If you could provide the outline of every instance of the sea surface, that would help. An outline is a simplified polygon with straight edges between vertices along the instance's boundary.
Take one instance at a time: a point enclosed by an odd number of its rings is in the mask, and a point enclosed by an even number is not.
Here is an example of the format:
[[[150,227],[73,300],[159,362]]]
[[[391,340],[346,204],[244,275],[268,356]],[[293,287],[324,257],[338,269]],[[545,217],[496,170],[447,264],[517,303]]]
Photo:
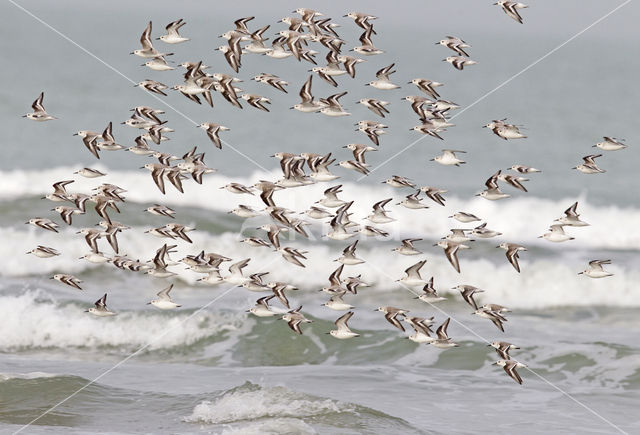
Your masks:
[[[17,2],[47,25],[7,1],[0,6],[3,21],[0,117],[3,144],[0,174],[0,432],[44,433],[405,434],[549,433],[574,434],[640,433],[640,290],[640,202],[637,74],[640,6],[631,2],[585,31],[622,1],[531,2],[520,26],[490,2],[267,2]],[[151,19],[154,39],[168,22],[182,17],[187,23],[180,32],[193,40],[173,47],[156,42],[157,49],[174,51],[173,62],[203,60],[214,71],[233,73],[216,48],[225,42],[219,36],[239,17],[255,15],[251,30],[270,23],[269,38],[285,27],[277,21],[302,6],[320,10],[337,22],[346,50],[358,44],[359,29],[343,14],[356,9],[376,15],[374,43],[387,52],[356,66],[357,79],[341,76],[336,90],[314,75],[312,92],[319,98],[347,89],[341,101],[352,116],[336,118],[291,111],[311,64],[244,54],[239,87],[271,98],[270,113],[233,107],[216,94],[213,108],[197,105],[173,91],[158,100],[132,85],[149,78],[171,85],[181,83],[181,71],[155,72],[142,68],[143,59],[127,54],[138,47],[141,32]],[[362,336],[343,342],[326,334],[339,314],[320,305],[328,299],[320,292],[347,242],[327,241],[327,224],[312,222],[309,239],[283,237],[283,243],[308,251],[305,269],[291,265],[269,249],[249,247],[239,242],[269,220],[265,216],[244,220],[226,213],[240,203],[262,209],[260,198],[234,195],[218,188],[232,181],[247,184],[280,177],[275,151],[331,153],[340,161],[351,158],[343,144],[368,141],[352,124],[376,116],[355,102],[367,96],[389,100],[388,130],[377,151],[366,154],[373,172],[367,177],[336,167],[337,181],[275,192],[276,204],[298,211],[306,210],[332,185],[343,184],[341,198],[354,199],[353,220],[364,220],[377,200],[394,198],[387,208],[396,221],[382,226],[390,237],[361,239],[356,253],[367,263],[346,267],[343,276],[361,275],[371,286],[345,298],[357,308],[349,326]],[[157,202],[176,209],[176,222],[196,227],[191,244],[178,240],[173,260],[205,250],[240,260],[251,257],[247,273],[268,272],[267,280],[288,282],[300,288],[287,294],[313,323],[303,325],[304,336],[295,335],[280,318],[256,318],[246,312],[261,295],[226,283],[212,288],[196,281],[202,276],[175,265],[176,279],[160,279],[78,260],[89,249],[77,231],[100,220],[91,207],[57,234],[23,224],[36,215],[61,221],[44,197],[56,180],[75,180],[68,190],[83,193],[106,181],[126,189],[126,202],[112,218],[132,228],[118,235],[121,250],[133,259],[149,260],[164,241],[144,232],[168,221],[141,211]],[[101,131],[112,120],[117,141],[130,147],[139,131],[120,124],[137,104],[161,108],[173,132],[157,149],[180,156],[196,145],[216,174],[205,175],[202,186],[185,180],[183,195],[168,184],[163,196],[142,166],[151,160],[122,151],[102,153],[98,162],[72,134],[79,130]],[[417,76],[444,82],[440,95],[460,105],[443,142],[409,130],[419,122],[402,97],[420,92],[407,82]],[[388,304],[441,323],[450,316],[449,334],[461,347],[444,351],[409,341],[374,309]],[[503,235],[474,243],[459,255],[462,273],[456,273],[435,243],[452,228],[469,227],[447,218],[458,210],[474,213]],[[492,173],[515,164],[527,164],[543,171],[529,176],[528,194],[505,187],[511,198],[494,202],[475,196]],[[427,210],[408,210],[394,205],[411,191],[394,189],[380,182],[394,174],[407,176],[418,184],[446,188],[446,207],[425,199]],[[477,317],[452,287],[466,283],[485,290],[476,300],[511,307],[503,334],[488,320]],[[422,272],[448,300],[430,307],[395,282],[411,264],[426,258]],[[537,237],[575,201],[588,227],[566,229],[575,240],[555,245]],[[608,172],[589,176],[572,170],[603,136],[626,138],[629,149],[605,154],[597,163]],[[529,367],[518,370],[525,384],[517,385],[494,362],[498,356],[486,343],[506,340],[522,347],[511,355]],[[459,71],[441,60],[452,53],[433,43],[451,34],[465,39],[477,64]],[[502,141],[481,126],[501,117],[523,126],[527,140]],[[46,109],[61,119],[39,124],[20,118],[43,89]],[[366,86],[378,69],[393,63],[398,71],[390,77],[402,88],[379,92]],[[612,277],[596,280],[578,275],[592,259],[611,259]],[[220,135],[226,143],[218,151],[195,124],[216,121],[232,129]],[[179,310],[161,311],[146,303],[171,282]],[[466,150],[462,167],[443,167],[429,161],[444,148]],[[525,245],[519,275],[496,246],[503,241]],[[287,95],[249,79],[262,71],[277,74],[289,83]],[[415,244],[424,254],[408,258],[390,252],[402,238],[423,238]],[[105,293],[116,317],[96,318],[84,312]],[[71,273],[84,281],[82,292],[49,279],[54,273]],[[53,247],[63,254],[47,260],[24,254],[39,244]],[[84,179],[72,173],[86,165],[109,173],[105,178]],[[315,46],[321,64],[326,50]]]

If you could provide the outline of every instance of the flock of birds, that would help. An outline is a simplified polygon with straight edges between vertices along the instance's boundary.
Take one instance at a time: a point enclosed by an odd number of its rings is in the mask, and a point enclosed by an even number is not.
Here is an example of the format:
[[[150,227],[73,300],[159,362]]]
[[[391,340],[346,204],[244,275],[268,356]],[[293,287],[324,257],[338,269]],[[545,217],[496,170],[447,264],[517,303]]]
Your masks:
[[[144,273],[157,278],[169,278],[178,275],[169,268],[182,263],[192,271],[204,275],[198,281],[207,285],[226,283],[264,294],[248,312],[259,317],[280,316],[296,334],[302,334],[301,324],[312,322],[302,313],[302,306],[292,309],[287,294],[299,289],[285,282],[264,280],[268,271],[244,275],[250,258],[232,263],[226,275],[221,272],[220,265],[234,260],[223,255],[202,250],[177,262],[170,257],[177,245],[164,243],[150,261],[134,260],[121,253],[116,236],[130,227],[111,219],[110,213],[120,212],[126,190],[113,184],[103,183],[87,193],[68,191],[73,179],[53,183],[53,191],[43,198],[58,204],[52,209],[70,226],[75,215],[86,214],[89,202],[101,220],[96,227],[79,229],[91,251],[81,258],[95,264],[111,264],[119,269]],[[326,98],[315,99],[311,90],[313,73],[337,88],[336,77],[343,75],[356,76],[356,66],[365,59],[343,54],[344,41],[336,31],[338,25],[316,11],[302,8],[295,11],[299,16],[280,19],[287,26],[269,45],[264,35],[269,25],[252,32],[247,26],[254,17],[237,19],[235,28],[220,35],[228,42],[218,48],[233,71],[240,72],[243,54],[262,54],[277,59],[293,58],[317,65],[310,43],[320,44],[328,50],[326,66],[314,66],[299,92],[301,101],[290,109],[308,113],[320,113],[333,117],[350,115],[338,101],[346,92],[337,93]],[[311,223],[293,216],[297,212],[275,205],[274,192],[338,179],[330,168],[337,166],[366,175],[369,171],[365,154],[376,150],[388,126],[376,121],[362,120],[355,125],[373,144],[352,143],[342,147],[352,152],[353,158],[336,163],[331,152],[326,154],[278,152],[271,156],[279,160],[283,178],[275,181],[260,180],[250,187],[233,182],[219,188],[238,195],[259,195],[266,208],[259,210],[247,205],[239,205],[230,212],[244,219],[266,214],[273,221],[258,228],[266,233],[266,238],[248,237],[241,241],[252,247],[272,247],[285,261],[302,268],[308,252],[281,244],[280,236],[286,232],[308,237],[305,227]],[[180,157],[153,149],[149,142],[159,146],[172,131],[160,117],[164,111],[140,105],[132,109],[131,118],[122,123],[141,132],[131,148],[118,144],[113,135],[111,121],[103,132],[81,130],[76,133],[90,152],[99,160],[101,151],[123,150],[158,160],[141,166],[149,171],[159,190],[165,195],[167,180],[178,192],[184,192],[183,182],[190,178],[201,185],[204,176],[215,171],[204,163],[204,153],[194,148]],[[152,93],[167,97],[165,90],[173,89],[199,105],[204,100],[213,107],[212,91],[217,92],[231,105],[242,109],[242,101],[259,110],[269,111],[270,99],[245,92],[236,86],[243,80],[226,73],[206,73],[209,67],[199,61],[180,63],[185,70],[184,83],[170,87],[153,80],[145,80],[136,85]],[[313,220],[328,220],[330,228],[325,237],[339,241],[360,237],[389,237],[388,232],[378,226],[394,221],[386,208],[393,198],[377,202],[365,222],[353,222],[349,210],[355,201],[339,199],[341,184],[326,188],[322,198],[302,214]],[[369,286],[360,275],[343,277],[344,268],[366,262],[355,254],[359,239],[346,246],[323,291],[331,298],[322,305],[329,309],[347,312],[335,321],[336,328],[327,333],[338,339],[349,339],[360,336],[347,325],[354,314],[354,306],[345,301],[345,295],[357,295],[358,288]],[[450,123],[447,117],[460,106],[440,98],[437,88],[444,84],[420,77],[410,81],[424,94],[404,97],[421,121],[413,130],[439,139]],[[448,336],[449,317],[433,332],[434,318],[410,316],[408,310],[390,306],[382,306],[376,309],[396,328],[405,332],[404,322],[415,330],[407,339],[443,349],[459,346]],[[459,251],[471,248],[470,241],[501,236],[500,232],[487,228],[487,222],[471,213],[460,211],[448,216],[463,224],[479,223],[474,229],[455,228],[434,245],[441,248],[453,268],[460,273]],[[412,191],[396,205],[415,210],[426,209],[421,193],[440,206],[445,206],[445,189],[429,186],[418,186],[406,177],[394,175],[382,182],[396,189]],[[491,201],[510,197],[499,186],[499,182],[525,192],[526,175],[542,171],[525,165],[513,165],[506,174],[499,170],[486,180],[486,189],[477,195]],[[454,287],[474,310],[473,314],[489,320],[502,332],[509,308],[493,303],[478,304],[475,298],[485,290],[467,284]],[[433,276],[428,281],[420,275],[425,259],[411,265],[397,282],[407,289],[422,288],[415,297],[429,306],[446,299],[436,292]],[[359,45],[348,51],[370,57],[384,52],[373,44],[375,16],[357,12],[345,14],[363,30]],[[143,65],[155,71],[173,70],[165,58],[174,53],[161,53],[152,44],[152,25],[150,21],[140,38],[141,48],[131,53],[149,60]],[[540,237],[552,242],[565,242],[573,239],[563,228],[590,225],[580,219],[575,202]],[[437,43],[457,54],[443,59],[459,70],[475,63],[467,56],[470,45],[460,38],[448,36]],[[500,358],[497,362],[513,380],[521,384],[522,380],[516,369],[527,366],[510,357],[510,351],[520,348],[505,341],[490,342]],[[145,232],[157,237],[192,243],[189,234],[194,228],[171,222]],[[485,127],[502,140],[525,139],[519,127],[503,119],[490,121]],[[394,72],[392,64],[380,69],[368,86],[386,92],[400,88],[389,79]],[[178,32],[186,23],[181,19],[166,25],[167,33],[155,39],[167,44],[176,44],[190,41]],[[504,242],[496,246],[505,250],[507,259],[516,271],[520,273],[519,254],[528,249],[518,244]],[[171,298],[172,283],[148,303],[160,309],[174,309],[181,306]],[[262,73],[252,79],[286,94],[288,82],[273,74]],[[223,148],[219,133],[229,130],[221,124],[207,122],[200,125],[216,148]],[[34,121],[55,120],[43,107],[43,92],[32,105],[33,112],[23,116]],[[378,117],[385,118],[388,102],[373,97],[358,101]],[[593,260],[582,274],[594,279],[610,276],[603,268],[610,260]],[[466,163],[457,156],[465,151],[445,149],[434,161],[443,165],[460,165]],[[410,238],[393,250],[397,255],[412,256],[423,254],[414,244],[422,239]],[[502,0],[497,3],[510,18],[522,23],[518,10],[527,7],[520,3]],[[100,317],[116,315],[107,306],[107,293],[87,312]],[[584,156],[584,163],[574,168],[586,174],[603,173],[594,162],[599,155]],[[626,148],[622,140],[606,137],[594,146],[606,152]],[[59,225],[49,218],[37,217],[26,222],[44,230],[58,232]],[[50,278],[80,290],[82,281],[70,274],[58,273]],[[155,204],[144,211],[173,220],[176,212],[167,206]],[[29,252],[41,259],[61,255],[54,247],[38,246]],[[107,174],[91,168],[82,168],[73,174],[88,178],[99,178]],[[98,243],[105,238],[114,253],[110,256],[104,253]],[[271,306],[277,300],[284,308]]]

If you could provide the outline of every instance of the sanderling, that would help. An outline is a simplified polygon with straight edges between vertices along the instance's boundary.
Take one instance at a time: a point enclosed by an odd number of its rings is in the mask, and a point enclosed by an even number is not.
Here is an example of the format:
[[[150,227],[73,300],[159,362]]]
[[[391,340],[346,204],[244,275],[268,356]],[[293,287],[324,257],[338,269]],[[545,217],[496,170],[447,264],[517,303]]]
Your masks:
[[[468,53],[464,52],[464,48],[472,47],[463,40],[457,37],[450,36],[446,36],[446,39],[441,40],[434,45],[441,45],[448,48],[452,50],[461,56],[469,57]]]
[[[494,341],[487,345],[494,348],[500,357],[502,359],[506,360],[510,360],[510,356],[509,354],[510,350],[520,349],[520,347],[504,341]]]
[[[474,215],[470,213],[462,212],[457,212],[452,215],[448,218],[453,218],[463,223],[468,223],[476,221],[480,221],[481,219]]]
[[[173,287],[173,283],[170,286],[164,289],[157,293],[158,299],[153,300],[148,303],[160,309],[166,310],[180,307],[182,306],[174,302],[171,298],[169,294]]]
[[[510,197],[511,195],[503,193],[500,189],[497,183],[498,177],[501,173],[501,170],[499,170],[489,178],[485,182],[486,189],[480,193],[475,195],[490,200],[497,200]]]
[[[518,9],[529,7],[522,3],[506,0],[500,0],[496,3],[493,4],[501,6],[506,15],[513,19],[521,24],[524,22],[518,11]]]
[[[436,162],[442,165],[454,165],[459,167],[461,164],[465,164],[466,162],[458,158],[454,153],[466,153],[466,151],[458,150],[442,149],[443,154],[435,157],[430,160]]]
[[[288,312],[282,316],[282,320],[285,320],[290,328],[296,333],[302,335],[302,332],[300,328],[300,323],[312,323],[312,320],[307,319],[300,311],[302,309],[302,305],[296,309]]]
[[[113,316],[117,314],[116,313],[108,309],[106,303],[107,295],[105,292],[104,296],[94,303],[95,307],[92,307],[85,311],[99,317]]]
[[[446,298],[439,296],[434,286],[434,279],[432,276],[429,281],[425,285],[422,290],[424,292],[415,298],[430,304],[442,301],[447,299]]]
[[[571,226],[589,226],[589,224],[579,219],[580,215],[577,212],[578,201],[576,202],[569,207],[569,208],[564,211],[565,216],[557,219],[553,222],[558,222],[564,225]]]
[[[47,113],[43,105],[44,92],[41,92],[37,99],[32,103],[33,112],[22,116],[35,121],[43,122],[42,121],[54,120],[57,118]]]
[[[459,285],[453,288],[455,290],[459,290],[464,300],[477,311],[478,306],[473,296],[474,294],[484,292],[483,290],[471,285]]]
[[[601,265],[607,264],[611,264],[611,260],[593,260],[589,262],[589,268],[577,274],[583,274],[591,278],[602,278],[614,275],[613,274],[605,271]]]
[[[340,339],[347,339],[360,336],[360,334],[353,332],[349,327],[347,323],[349,319],[353,316],[354,312],[350,311],[337,319],[335,322],[337,328],[336,330],[332,330],[328,333],[335,338]]]
[[[463,243],[469,241],[475,241],[468,236],[467,236],[466,232],[471,230],[467,229],[454,228],[450,229],[450,233],[441,239],[450,241],[456,243]]]
[[[500,120],[494,120],[482,127],[489,129],[496,135],[504,140],[515,139],[528,138],[520,132],[519,127],[513,124],[509,124],[505,122],[507,118]]]
[[[417,87],[428,95],[435,99],[441,97],[435,89],[437,87],[442,86],[445,84],[424,78],[415,78],[407,83],[416,85]]]
[[[423,240],[420,238],[411,238],[407,239],[402,239],[402,245],[391,250],[403,255],[417,255],[423,252],[418,250],[413,246],[413,242],[419,241]]]
[[[80,280],[74,276],[69,274],[55,274],[49,279],[53,279],[58,281],[62,283],[80,290],[82,290],[82,289],[79,284],[83,282],[84,281]]]
[[[406,187],[415,188],[415,183],[414,183],[409,179],[405,177],[396,175],[393,175],[392,177],[382,182],[383,184],[387,184],[393,187],[400,188]]]
[[[369,109],[378,116],[385,117],[385,113],[390,113],[388,109],[386,109],[386,105],[390,104],[389,102],[375,99],[373,98],[365,98],[359,100],[357,104],[361,104]]]
[[[246,311],[253,314],[258,317],[271,317],[277,315],[278,313],[273,311],[269,305],[268,302],[276,296],[273,295],[262,297],[256,300],[255,306]]]
[[[545,233],[541,236],[538,236],[538,238],[542,238],[551,242],[564,242],[570,240],[574,240],[574,238],[566,234],[563,229],[564,225],[562,224],[554,224],[549,227],[549,232]]]
[[[490,238],[502,235],[502,233],[490,229],[486,227],[487,223],[486,222],[476,227],[472,230],[471,235],[472,235],[478,238]]]
[[[191,40],[190,38],[182,37],[179,33],[179,29],[186,24],[181,17],[181,19],[174,21],[170,23],[166,26],[167,34],[155,39],[157,39],[169,44],[176,44]]]
[[[446,199],[442,195],[443,193],[447,193],[447,190],[435,187],[429,186],[422,186],[419,190],[425,193],[430,199],[444,207]]]
[[[444,349],[454,347],[458,347],[459,345],[451,340],[448,336],[447,332],[448,326],[450,322],[450,318],[446,318],[448,319],[441,325],[437,328],[436,334],[438,338],[428,343],[436,347]]]
[[[198,126],[206,131],[207,135],[212,142],[217,148],[222,149],[222,145],[221,141],[219,137],[219,133],[223,131],[229,131],[230,129],[222,125],[214,123],[203,123]]]
[[[420,273],[420,269],[426,264],[427,260],[423,260],[416,263],[408,268],[404,271],[406,276],[396,281],[401,283],[407,286],[415,286],[427,284],[421,276]]]
[[[389,306],[384,306],[382,307],[378,307],[375,311],[381,312],[385,314],[385,319],[394,326],[404,332],[405,330],[403,326],[397,318],[398,315],[406,316],[404,315],[410,311]]]
[[[377,80],[369,82],[367,85],[375,88],[381,90],[389,90],[396,89],[400,87],[390,81],[389,76],[395,72],[395,70],[392,70],[395,65],[396,64],[392,64],[379,70],[378,70],[376,74]]]
[[[387,216],[387,212],[383,207],[388,204],[393,198],[389,198],[378,202],[373,205],[373,213],[365,218],[373,223],[380,224],[395,221],[395,219]]]
[[[141,45],[143,49],[137,49],[130,53],[145,58],[155,58],[161,56],[165,56],[173,54],[171,53],[161,53],[156,50],[153,46],[151,39],[152,23],[150,20],[142,34],[140,40]]]
[[[24,223],[26,224],[30,224],[43,229],[54,232],[58,233],[58,225],[53,221],[47,218],[35,217]]]
[[[466,57],[460,56],[450,56],[442,60],[452,64],[455,68],[459,70],[463,70],[465,66],[473,65],[477,63],[477,62]]]
[[[311,92],[312,80],[312,76],[309,77],[300,90],[299,95],[301,99],[301,102],[291,107],[290,109],[294,109],[299,111],[308,113],[311,112],[317,112],[327,105],[320,101],[314,101],[314,97]]]
[[[321,102],[325,105],[319,110],[322,114],[333,117],[350,115],[350,113],[345,111],[338,101],[341,97],[347,94],[347,91],[339,93],[330,96],[325,99],[321,99]]]
[[[88,178],[95,178],[103,176],[107,175],[106,174],[96,169],[88,168],[83,168],[73,173]]]
[[[482,307],[475,310],[472,314],[478,315],[480,317],[485,318],[491,320],[494,325],[504,333],[504,329],[503,322],[508,321],[505,317],[499,313],[491,310],[487,308]]]
[[[409,324],[414,329],[415,333],[407,337],[406,338],[414,342],[419,343],[429,343],[436,339],[429,334],[433,332],[430,327],[433,321],[433,317],[429,319],[419,317],[405,316],[404,321]]]
[[[623,143],[625,139],[620,139],[604,136],[602,142],[599,142],[592,147],[596,147],[605,151],[614,151],[623,149],[628,147]]]
[[[173,219],[176,212],[172,209],[166,206],[158,204],[154,204],[154,205],[145,209],[145,211],[155,215],[161,216],[168,217]]]
[[[532,173],[536,173],[543,172],[540,170],[529,166],[523,165],[514,165],[509,168],[506,168],[520,173],[527,173],[525,174]]]
[[[384,51],[379,49],[374,46],[370,36],[374,33],[373,26],[370,26],[362,33],[359,39],[362,45],[353,48],[349,51],[354,51],[360,54],[367,56],[375,55],[384,53]]]
[[[603,173],[607,171],[599,168],[595,162],[595,159],[602,156],[602,154],[598,154],[596,155],[589,155],[583,157],[583,163],[571,169],[576,169],[581,172],[587,174]]]
[[[174,70],[175,68],[169,65],[164,57],[158,56],[149,61],[148,61],[140,66],[145,66],[155,71],[165,71]]]
[[[517,374],[516,368],[522,368],[527,366],[514,360],[501,360],[503,359],[497,361],[493,364],[501,366],[508,375],[515,381],[520,384],[522,384],[522,379],[518,373]]]
[[[396,205],[401,205],[409,209],[425,209],[429,207],[421,202],[423,198],[419,198],[420,190],[418,190],[411,194],[406,196],[406,198]]]
[[[469,249],[469,246],[459,243],[454,242],[447,240],[442,240],[432,246],[438,246],[443,248],[446,257],[454,269],[460,274],[460,268],[459,261],[457,255],[459,249]]]
[[[527,251],[526,247],[513,243],[508,243],[504,242],[497,246],[497,248],[501,248],[506,250],[506,256],[508,260],[517,272],[520,272],[520,267],[518,261],[519,258],[518,253],[520,251]]]
[[[343,250],[343,255],[335,261],[337,261],[345,265],[354,265],[364,263],[365,261],[357,257],[355,253],[358,242],[358,239]]]

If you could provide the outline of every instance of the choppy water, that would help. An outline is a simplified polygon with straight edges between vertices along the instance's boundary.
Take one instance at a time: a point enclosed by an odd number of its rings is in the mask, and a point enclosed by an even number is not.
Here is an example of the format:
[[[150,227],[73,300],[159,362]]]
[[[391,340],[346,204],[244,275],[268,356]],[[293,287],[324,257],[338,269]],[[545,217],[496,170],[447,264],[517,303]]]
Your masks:
[[[307,268],[294,270],[275,253],[239,244],[240,236],[252,235],[265,218],[242,220],[226,212],[239,203],[260,207],[258,198],[236,196],[217,188],[231,181],[248,183],[275,177],[273,152],[332,152],[340,161],[349,157],[341,145],[367,141],[352,129],[353,122],[375,116],[353,102],[372,93],[364,85],[380,67],[396,61],[399,85],[418,75],[444,82],[443,97],[467,106],[616,6],[611,2],[536,3],[526,10],[523,27],[508,19],[497,7],[473,1],[441,2],[405,2],[400,8],[385,2],[354,2],[348,8],[377,14],[375,43],[388,52],[357,66],[357,80],[339,77],[340,87],[349,91],[343,102],[353,116],[336,119],[290,112],[309,65],[244,55],[241,88],[273,98],[272,113],[235,109],[218,97],[214,108],[200,107],[173,93],[165,100],[196,122],[221,122],[232,129],[221,136],[263,167],[254,166],[228,147],[219,152],[191,122],[167,108],[164,117],[176,131],[160,149],[180,156],[196,144],[218,173],[206,176],[203,186],[185,181],[185,194],[161,194],[141,166],[145,158],[122,152],[103,152],[99,165],[72,133],[81,129],[100,130],[111,120],[119,143],[130,144],[138,132],[119,124],[135,105],[159,106],[157,102],[11,4],[0,5],[8,38],[0,38],[7,68],[0,70],[0,102],[4,147],[0,167],[0,383],[0,432],[14,432],[71,394],[78,393],[26,429],[25,433],[479,433],[589,433],[640,432],[640,344],[638,337],[640,221],[636,116],[639,89],[635,84],[638,5],[630,4],[456,118],[443,143],[429,137],[363,180],[338,168],[344,198],[354,198],[354,219],[364,219],[375,201],[404,193],[379,184],[393,173],[409,176],[419,184],[448,188],[446,208],[430,202],[428,211],[388,207],[398,222],[384,225],[392,240],[362,240],[357,253],[368,263],[347,268],[373,285],[347,300],[357,307],[350,325],[362,337],[344,342],[326,335],[337,315],[320,306],[324,299],[319,292],[346,243],[326,242],[321,224],[310,225],[311,239],[285,242],[309,251]],[[240,260],[251,257],[248,272],[270,271],[269,280],[288,281],[301,289],[288,295],[313,321],[296,337],[282,320],[254,318],[244,311],[261,295],[226,286],[206,287],[196,281],[199,275],[176,268],[173,296],[183,307],[166,313],[145,305],[168,282],[77,260],[88,248],[74,232],[99,220],[92,210],[56,235],[23,224],[33,216],[55,217],[41,198],[61,179],[76,179],[71,191],[85,191],[105,181],[127,188],[127,202],[116,219],[132,227],[118,236],[122,250],[132,258],[149,259],[163,242],[143,232],[166,221],[140,212],[157,201],[177,209],[179,222],[196,227],[193,246],[179,241],[174,259],[206,249]],[[180,80],[178,72],[157,73],[140,69],[140,59],[129,56],[149,18],[157,36],[165,23],[183,16],[188,23],[181,31],[193,40],[175,47],[175,61],[203,59],[215,71],[230,71],[215,48],[220,34],[239,16],[256,15],[255,26],[273,23],[299,6],[314,7],[339,20],[341,34],[353,45],[359,34],[341,6],[277,1],[266,7],[254,2],[223,6],[193,3],[103,4],[28,2],[24,6],[134,80],[153,78],[172,85]],[[455,318],[448,331],[461,348],[445,351],[407,341],[373,309],[381,305],[402,306],[415,315]],[[474,243],[473,249],[459,253],[463,273],[456,274],[434,243],[453,225],[448,216],[460,209],[483,217],[504,236]],[[394,283],[417,258],[394,256],[390,251],[403,237],[420,237],[427,264],[423,272],[448,299],[434,310]],[[405,84],[400,90],[375,94],[391,102],[390,128],[378,151],[366,157],[375,167],[418,138],[412,112],[399,98],[419,92]],[[517,163],[540,167],[544,173],[530,175],[529,192],[496,203],[474,197],[489,174]],[[487,291],[477,299],[512,307],[504,335],[485,319],[477,319],[451,287],[470,283]],[[588,177],[570,170],[602,135],[628,138],[629,149],[606,154],[600,161],[608,173]],[[519,369],[525,384],[519,387],[497,367],[485,343],[499,338],[522,346],[514,355],[534,370]],[[555,245],[537,238],[575,200],[588,227],[566,229],[577,240]],[[432,43],[451,33],[470,41],[477,64],[460,73],[440,60],[449,53]],[[320,197],[327,184],[276,192],[277,204],[302,211]],[[502,116],[526,126],[527,140],[504,142],[479,127]],[[46,107],[61,120],[38,125],[18,118],[42,89]],[[612,258],[612,278],[593,281],[576,274],[593,258]],[[428,161],[444,147],[468,150],[465,167],[442,167]],[[521,256],[522,274],[516,274],[496,245],[501,241],[519,242],[530,249]],[[276,73],[291,83],[288,95],[248,80],[261,71]],[[117,317],[96,319],[82,312],[105,292]],[[58,272],[73,273],[84,281],[82,293],[47,278]],[[48,260],[22,254],[38,244],[54,247],[64,254]],[[71,174],[87,165],[109,172],[109,176],[87,181]],[[334,90],[315,77],[313,94],[324,97]]]

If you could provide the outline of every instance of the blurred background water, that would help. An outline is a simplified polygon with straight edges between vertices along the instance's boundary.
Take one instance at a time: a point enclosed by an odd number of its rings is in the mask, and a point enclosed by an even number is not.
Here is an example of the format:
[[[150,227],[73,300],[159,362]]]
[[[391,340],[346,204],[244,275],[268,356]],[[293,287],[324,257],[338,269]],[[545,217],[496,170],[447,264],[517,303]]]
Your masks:
[[[637,337],[640,198],[637,194],[637,59],[639,6],[631,2],[508,83],[498,87],[616,7],[621,1],[531,2],[521,26],[489,2],[316,2],[111,2],[105,3],[24,1],[19,4],[122,74],[115,72],[14,5],[4,3],[0,100],[4,158],[0,160],[0,369],[0,421],[7,433],[16,430],[142,346],[151,345],[28,428],[27,433],[149,432],[196,433],[457,433],[498,432],[611,433],[615,430],[605,419],[630,433],[639,431],[640,346]],[[310,251],[306,269],[293,269],[276,254],[240,245],[238,233],[254,234],[261,217],[245,222],[226,212],[240,203],[260,207],[259,199],[235,196],[217,188],[233,180],[247,184],[276,177],[274,151],[332,153],[339,161],[351,158],[343,144],[368,141],[352,124],[376,116],[355,102],[367,96],[389,101],[388,132],[366,160],[375,168],[413,142],[419,141],[365,178],[337,167],[338,181],[275,193],[277,204],[302,211],[322,196],[323,189],[341,182],[345,199],[355,198],[354,217],[364,219],[374,201],[409,194],[379,184],[393,174],[448,189],[446,208],[430,202],[428,211],[389,207],[397,221],[384,226],[393,240],[362,240],[357,253],[368,262],[347,270],[374,284],[348,300],[357,308],[350,325],[363,336],[343,343],[326,335],[338,314],[325,309],[319,292],[346,243],[322,241],[320,225],[309,227],[313,238],[290,243]],[[346,89],[342,102],[351,117],[335,118],[290,111],[312,64],[248,54],[242,57],[241,89],[271,98],[270,114],[247,107],[240,111],[215,94],[213,108],[197,105],[171,90],[165,99],[176,111],[136,88],[128,80],[156,79],[170,86],[182,82],[181,71],[153,72],[141,66],[144,60],[130,55],[150,19],[155,39],[169,22],[182,17],[188,23],[180,32],[192,41],[171,47],[156,40],[157,49],[174,51],[173,62],[201,60],[215,71],[233,73],[216,48],[238,17],[255,16],[251,30],[270,24],[269,39],[285,26],[276,22],[298,7],[314,8],[333,18],[347,49],[356,45],[361,30],[342,14],[358,9],[376,15],[374,44],[387,52],[358,65],[356,79],[340,76],[338,91],[314,76],[313,93],[318,98]],[[61,179],[76,179],[70,191],[86,191],[104,181],[129,190],[118,220],[134,228],[118,237],[124,252],[133,258],[148,259],[163,242],[143,232],[166,221],[140,212],[157,201],[176,208],[179,223],[194,225],[193,246],[179,241],[177,258],[206,249],[237,259],[252,257],[248,272],[270,271],[269,279],[290,282],[302,288],[290,297],[314,322],[296,337],[281,320],[254,318],[245,313],[259,295],[236,288],[202,311],[197,310],[229,288],[200,286],[197,274],[181,270],[172,296],[184,306],[178,311],[160,312],[144,304],[168,282],[77,260],[88,248],[75,231],[98,221],[92,210],[56,235],[23,225],[35,215],[58,219],[41,198]],[[164,197],[141,166],[149,160],[124,152],[102,152],[98,163],[73,133],[79,130],[101,131],[112,120],[117,141],[129,147],[140,132],[120,124],[138,104],[161,108],[174,132],[158,149],[180,156],[196,144],[217,174],[205,176],[204,185],[187,182],[183,196],[169,186]],[[397,305],[442,323],[446,317],[393,283],[409,265],[421,258],[429,260],[422,274],[435,276],[436,288],[449,299],[439,307],[478,334],[452,321],[449,332],[462,348],[445,351],[407,341],[373,309],[381,305]],[[421,93],[407,81],[421,76],[445,83],[439,94],[463,107],[441,141],[409,130],[419,123],[402,97]],[[462,273],[456,274],[434,243],[456,224],[446,217],[460,209],[480,216],[504,235],[460,253]],[[526,164],[544,171],[530,176],[529,193],[509,191],[514,197],[496,203],[474,197],[490,174],[515,164]],[[496,367],[483,339],[503,339],[522,346],[513,356],[602,416],[594,415],[531,372],[521,369],[525,384],[521,388]],[[487,290],[478,300],[512,307],[504,335],[485,319],[476,319],[451,287],[468,283]],[[607,153],[597,162],[608,172],[590,177],[571,170],[602,136],[626,137],[629,149]],[[557,245],[537,238],[574,201],[590,227],[566,229],[576,240]],[[470,42],[470,56],[479,63],[459,72],[443,60],[451,52],[433,43],[449,34]],[[523,125],[527,140],[503,141],[480,127],[495,118]],[[364,86],[378,69],[395,62],[394,80],[402,89],[381,92]],[[42,90],[46,109],[60,120],[38,124],[19,118]],[[495,245],[503,241],[522,243],[530,249],[521,256],[522,273],[518,276]],[[596,281],[577,275],[594,258],[611,258],[613,277]],[[232,129],[220,136],[231,145],[217,150],[193,123],[218,122]],[[467,150],[463,167],[444,167],[428,161],[444,148]],[[389,251],[404,237],[422,237],[420,258],[399,258]],[[116,318],[94,319],[82,312],[107,290]],[[289,83],[288,95],[249,79],[261,72],[275,73]],[[57,272],[73,273],[84,281],[83,294],[47,278]],[[44,260],[22,254],[39,244],[57,248],[64,255]],[[81,180],[72,173],[85,165],[110,173],[96,180]]]

